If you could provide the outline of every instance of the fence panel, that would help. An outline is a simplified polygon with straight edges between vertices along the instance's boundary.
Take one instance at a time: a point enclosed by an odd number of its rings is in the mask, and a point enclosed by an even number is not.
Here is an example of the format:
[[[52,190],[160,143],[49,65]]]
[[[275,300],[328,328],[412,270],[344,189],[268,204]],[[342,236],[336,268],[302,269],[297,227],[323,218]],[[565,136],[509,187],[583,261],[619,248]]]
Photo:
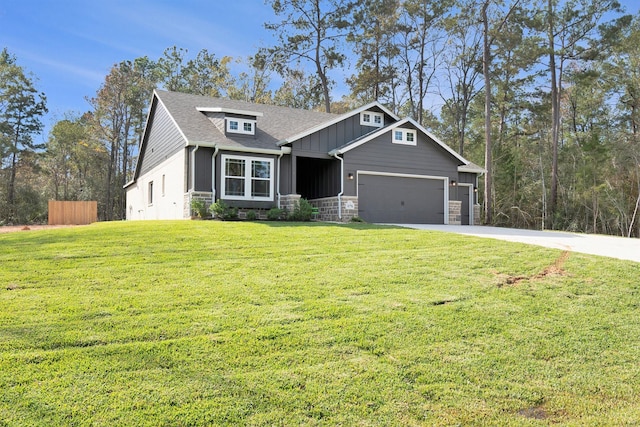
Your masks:
[[[50,200],[48,203],[48,225],[83,225],[92,223],[97,221],[97,201],[60,201]]]

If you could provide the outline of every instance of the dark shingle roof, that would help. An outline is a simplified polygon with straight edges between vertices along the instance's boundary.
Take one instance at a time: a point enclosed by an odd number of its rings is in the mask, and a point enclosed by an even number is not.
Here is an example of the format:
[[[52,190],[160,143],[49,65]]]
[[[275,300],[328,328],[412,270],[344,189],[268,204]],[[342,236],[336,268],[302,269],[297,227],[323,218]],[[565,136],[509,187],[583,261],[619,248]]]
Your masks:
[[[335,114],[326,113],[232,100],[157,90],[156,94],[173,118],[191,145],[200,144],[234,147],[278,149],[278,142],[336,118]],[[241,135],[237,136],[227,136],[222,132],[209,120],[205,114],[197,110],[197,108],[219,108],[258,112],[263,114],[256,119],[256,136]]]

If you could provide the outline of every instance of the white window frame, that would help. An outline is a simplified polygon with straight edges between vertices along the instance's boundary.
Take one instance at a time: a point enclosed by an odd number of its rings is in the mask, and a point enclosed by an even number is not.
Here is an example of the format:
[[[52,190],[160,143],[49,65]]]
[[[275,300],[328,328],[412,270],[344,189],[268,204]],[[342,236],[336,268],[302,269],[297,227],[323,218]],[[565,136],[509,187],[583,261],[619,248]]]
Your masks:
[[[254,120],[243,119],[231,117],[226,117],[226,129],[227,133],[232,133],[250,135],[255,135],[256,121]],[[236,122],[238,129],[232,129],[231,126],[232,122]],[[251,125],[251,131],[244,130],[246,125]]]
[[[376,112],[369,111],[365,111],[360,113],[360,125],[366,126],[377,127],[384,127],[384,114]],[[376,119],[378,119],[380,123],[376,123]]]
[[[229,200],[242,200],[265,201],[274,201],[274,184],[275,180],[274,159],[263,157],[250,157],[234,155],[221,155],[221,198]],[[243,179],[244,179],[244,196],[234,195],[227,195],[226,180],[228,178],[234,178],[231,176],[226,176],[226,164],[227,160],[240,160],[245,162]],[[265,197],[251,196],[252,181],[255,179],[252,175],[252,162],[269,162],[269,196]],[[257,178],[260,180],[267,180],[263,178]]]
[[[153,205],[153,197],[154,197],[153,193],[154,181],[149,181],[148,184],[148,205],[151,206]]]
[[[392,142],[396,144],[416,146],[417,144],[417,131],[413,129],[397,128],[392,131]],[[401,135],[401,139],[397,139],[397,133]],[[409,136],[411,136],[412,141],[409,141]]]

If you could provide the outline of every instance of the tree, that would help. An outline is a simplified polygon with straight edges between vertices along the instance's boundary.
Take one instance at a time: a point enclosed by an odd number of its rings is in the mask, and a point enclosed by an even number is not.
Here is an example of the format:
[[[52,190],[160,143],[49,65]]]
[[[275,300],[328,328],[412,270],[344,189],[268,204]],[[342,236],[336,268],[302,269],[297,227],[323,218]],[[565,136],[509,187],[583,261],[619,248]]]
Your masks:
[[[440,64],[441,56],[447,36],[444,32],[447,15],[452,7],[452,2],[448,0],[405,0],[402,5],[402,13],[400,27],[400,35],[401,39],[398,43],[402,65],[405,87],[408,94],[408,99],[411,116],[421,124],[424,124],[425,98],[430,91]]]
[[[278,35],[279,45],[267,50],[265,54],[272,58],[272,63],[278,66],[278,72],[285,77],[291,64],[295,64],[295,69],[302,61],[311,63],[320,82],[326,113],[331,111],[331,99],[330,92],[332,81],[328,74],[330,70],[342,65],[346,59],[342,49],[342,44],[347,35],[350,14],[353,4],[351,0],[269,0],[276,15],[284,17],[279,23],[266,23],[265,27]]]
[[[270,76],[271,70],[266,58],[262,52],[259,52],[253,56],[248,58],[247,63],[250,72],[241,72],[235,80],[234,84],[229,84],[227,91],[228,98],[250,102],[268,104],[272,103],[272,93],[269,87],[271,81]]]
[[[470,0],[469,2],[461,4],[459,13],[447,20],[447,29],[449,38],[447,51],[444,56],[445,79],[447,83],[446,91],[440,86],[440,95],[444,102],[443,112],[450,118],[455,129],[459,155],[464,155],[465,135],[467,128],[470,105],[473,99],[479,92],[479,78],[482,72],[482,31],[479,27],[480,22],[477,18],[474,1]]]
[[[124,61],[114,66],[94,98],[89,100],[93,107],[92,120],[94,132],[97,140],[101,141],[109,154],[109,160],[105,185],[104,206],[104,216],[105,220],[120,219],[126,216],[125,196],[123,187],[129,179],[133,169],[135,157],[131,153],[133,147],[137,147],[143,129],[145,113],[155,83],[149,62],[144,60]]]
[[[158,60],[156,68],[157,79],[167,90],[213,97],[220,97],[225,95],[232,80],[228,66],[232,59],[231,57],[216,58],[215,54],[209,53],[205,48],[199,52],[194,59],[186,60],[188,50],[174,46],[164,51],[164,56]]]
[[[396,64],[397,58],[400,51],[396,43],[396,36],[399,29],[398,23],[400,8],[399,0],[370,0],[363,3],[361,7],[354,12],[353,27],[353,33],[348,39],[354,45],[358,59],[356,65],[358,72],[347,79],[352,95],[363,102],[380,101],[390,105],[394,111],[397,107],[397,100],[395,96],[394,83],[398,76]]]
[[[302,109],[311,110],[321,105],[322,93],[321,84],[315,74],[307,75],[303,70],[290,68],[286,73],[286,79],[280,88],[276,90],[272,101],[276,105]]]
[[[40,93],[35,89],[32,78],[27,75],[22,67],[18,66],[14,57],[5,48],[0,54],[0,138],[2,142],[2,166],[9,169],[9,177],[7,181],[7,195],[6,200],[8,208],[7,220],[14,221],[16,213],[16,181],[18,165],[22,156],[42,148],[44,145],[33,142],[33,135],[42,131],[43,127],[41,119],[47,112],[45,93]]]
[[[553,221],[556,213],[558,198],[558,153],[561,136],[561,100],[563,89],[563,80],[565,68],[568,61],[576,61],[588,59],[594,54],[589,49],[588,43],[596,34],[597,25],[605,12],[620,11],[620,4],[615,0],[568,0],[560,7],[557,0],[548,0],[544,24],[548,46],[548,65],[550,85],[552,161],[550,200],[549,212]]]

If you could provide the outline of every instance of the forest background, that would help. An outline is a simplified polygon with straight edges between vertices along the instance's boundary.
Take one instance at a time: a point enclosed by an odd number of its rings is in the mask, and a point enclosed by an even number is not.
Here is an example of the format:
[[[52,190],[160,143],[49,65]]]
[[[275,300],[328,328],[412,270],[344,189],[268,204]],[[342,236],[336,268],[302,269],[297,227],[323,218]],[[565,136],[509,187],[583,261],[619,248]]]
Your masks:
[[[168,47],[158,59],[143,56],[115,63],[93,95],[87,96],[88,111],[67,113],[45,131],[44,119],[47,114],[47,94],[38,90],[37,78],[20,64],[20,59],[6,47],[0,54],[0,224],[20,224],[46,221],[47,200],[98,200],[100,220],[123,220],[126,210],[123,186],[131,179],[153,88],[263,103],[341,113],[377,100],[399,115],[414,118],[465,157],[486,169],[478,190],[485,224],[526,228],[566,230],[640,237],[640,14],[629,15],[616,0],[511,0],[268,0],[274,19],[263,25],[273,36],[273,45],[258,47],[250,57],[219,56],[206,48],[194,53],[178,46]]]

